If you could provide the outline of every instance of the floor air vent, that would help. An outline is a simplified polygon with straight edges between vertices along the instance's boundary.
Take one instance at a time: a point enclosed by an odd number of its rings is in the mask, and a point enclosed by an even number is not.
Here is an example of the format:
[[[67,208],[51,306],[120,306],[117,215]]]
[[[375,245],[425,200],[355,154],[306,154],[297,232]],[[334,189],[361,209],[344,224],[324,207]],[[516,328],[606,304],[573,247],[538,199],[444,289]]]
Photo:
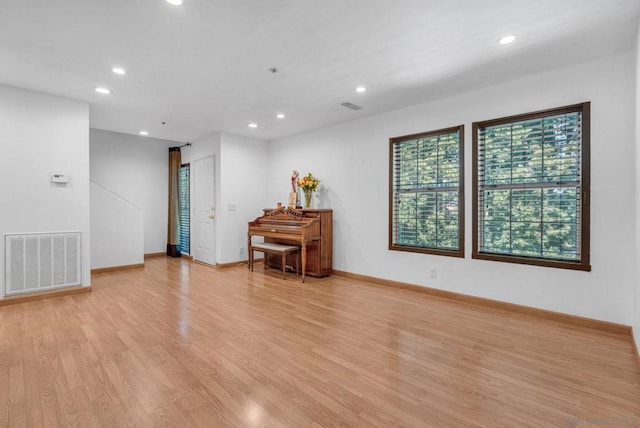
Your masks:
[[[82,272],[81,263],[81,232],[62,232],[58,233],[30,234],[5,234],[5,295],[10,295],[42,291],[71,286],[77,286],[82,284],[81,276]]]

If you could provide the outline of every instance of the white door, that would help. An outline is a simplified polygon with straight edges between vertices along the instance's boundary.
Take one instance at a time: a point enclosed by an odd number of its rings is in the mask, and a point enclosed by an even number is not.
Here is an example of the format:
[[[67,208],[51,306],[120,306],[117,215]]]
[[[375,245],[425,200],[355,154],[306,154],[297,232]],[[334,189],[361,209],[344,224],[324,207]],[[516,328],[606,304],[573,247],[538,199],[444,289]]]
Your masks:
[[[195,227],[193,231],[192,240],[193,246],[192,250],[193,260],[212,265],[215,265],[214,242],[214,220],[215,216],[214,195],[214,157],[212,156],[195,161],[194,174],[193,178],[194,182],[194,187],[193,191],[194,199],[194,211]]]

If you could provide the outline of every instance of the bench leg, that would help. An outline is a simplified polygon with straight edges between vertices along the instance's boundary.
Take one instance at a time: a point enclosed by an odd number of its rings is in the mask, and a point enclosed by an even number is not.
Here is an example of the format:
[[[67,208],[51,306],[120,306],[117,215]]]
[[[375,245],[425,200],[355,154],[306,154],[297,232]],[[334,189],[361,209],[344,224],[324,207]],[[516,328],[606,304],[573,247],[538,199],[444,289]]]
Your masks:
[[[301,249],[301,254],[302,274],[302,280],[303,284],[305,282],[306,266],[306,251],[307,253],[306,245],[304,242]]]
[[[282,263],[283,279],[286,279],[286,258],[287,254],[286,251],[282,251]]]

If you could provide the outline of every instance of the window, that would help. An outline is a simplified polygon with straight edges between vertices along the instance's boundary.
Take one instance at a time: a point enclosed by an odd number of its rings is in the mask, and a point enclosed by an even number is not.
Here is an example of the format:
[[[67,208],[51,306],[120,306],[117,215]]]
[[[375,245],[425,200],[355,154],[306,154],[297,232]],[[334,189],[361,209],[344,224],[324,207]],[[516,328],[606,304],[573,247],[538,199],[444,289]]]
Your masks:
[[[589,196],[590,190],[589,165],[590,103],[576,105],[522,115],[473,123],[473,164],[474,184],[473,207],[473,258],[582,270],[589,271]]]
[[[389,249],[395,250],[464,257],[463,218],[464,220],[463,165],[464,125],[421,134],[390,138],[390,214]]]
[[[182,164],[179,170],[179,180],[178,184],[179,202],[179,249],[181,253],[190,254],[190,171],[190,164]]]

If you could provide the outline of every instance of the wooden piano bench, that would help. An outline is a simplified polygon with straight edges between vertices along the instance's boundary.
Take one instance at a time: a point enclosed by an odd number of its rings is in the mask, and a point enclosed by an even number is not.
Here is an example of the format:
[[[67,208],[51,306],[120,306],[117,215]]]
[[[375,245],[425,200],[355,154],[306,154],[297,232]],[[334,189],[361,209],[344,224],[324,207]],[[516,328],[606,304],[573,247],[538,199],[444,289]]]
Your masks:
[[[249,268],[252,272],[253,270],[254,251],[257,251],[265,253],[269,253],[280,254],[282,259],[282,263],[283,279],[286,279],[286,259],[288,254],[296,253],[296,272],[298,275],[299,271],[300,247],[293,245],[285,245],[273,243],[253,243],[249,249]],[[266,266],[266,257],[265,259],[265,268]]]

